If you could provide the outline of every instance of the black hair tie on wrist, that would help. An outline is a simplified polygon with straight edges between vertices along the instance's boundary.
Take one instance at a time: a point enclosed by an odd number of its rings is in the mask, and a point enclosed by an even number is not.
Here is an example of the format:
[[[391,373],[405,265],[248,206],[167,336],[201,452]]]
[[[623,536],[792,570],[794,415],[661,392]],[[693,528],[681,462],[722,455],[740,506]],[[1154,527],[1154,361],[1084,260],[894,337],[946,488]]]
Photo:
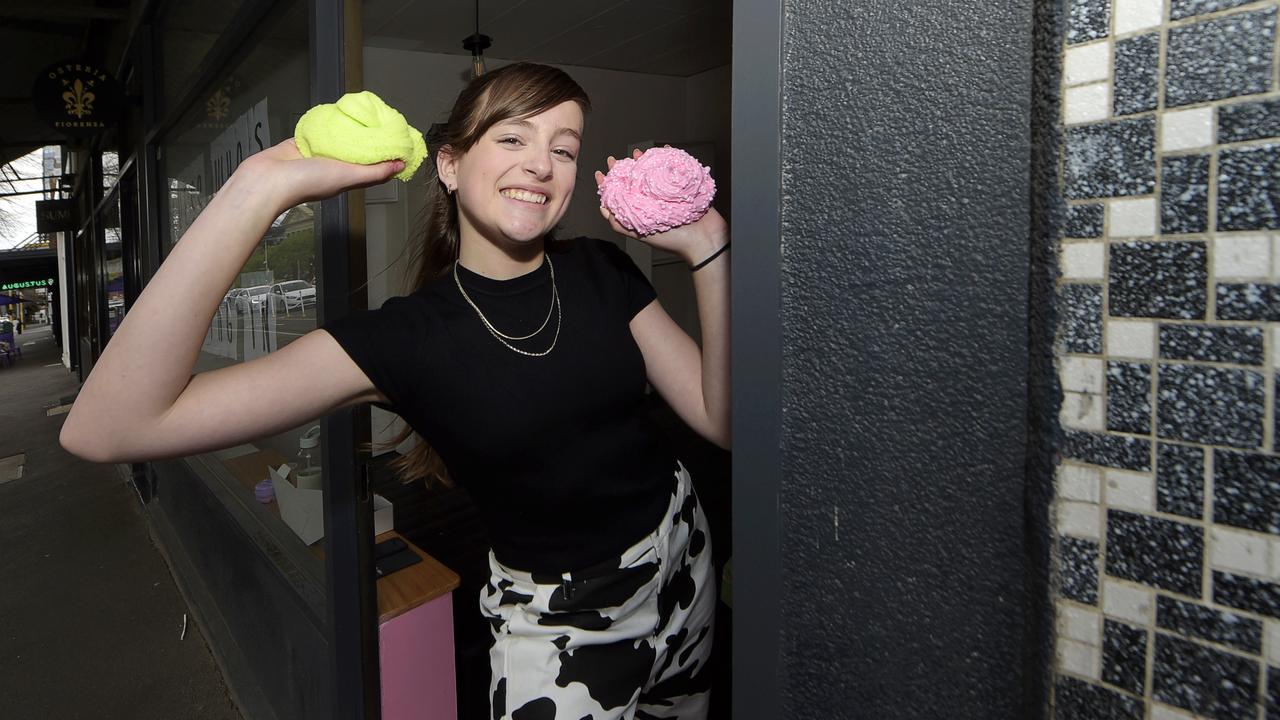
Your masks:
[[[729,248],[732,242],[727,240],[726,244],[716,251],[710,256],[692,267],[691,272],[696,271],[711,262]]]

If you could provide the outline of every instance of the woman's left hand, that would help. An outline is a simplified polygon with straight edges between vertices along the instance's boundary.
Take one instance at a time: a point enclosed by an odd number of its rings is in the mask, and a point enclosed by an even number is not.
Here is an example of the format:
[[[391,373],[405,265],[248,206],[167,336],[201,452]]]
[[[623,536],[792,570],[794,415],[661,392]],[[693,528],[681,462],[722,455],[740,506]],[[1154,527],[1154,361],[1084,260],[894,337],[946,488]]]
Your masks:
[[[728,227],[723,217],[712,206],[698,221],[674,228],[669,231],[642,236],[623,227],[607,209],[601,206],[599,210],[615,232],[630,238],[637,239],[653,247],[675,253],[683,258],[688,264],[693,265],[720,248],[728,240]],[[598,188],[603,181],[604,174],[596,170],[595,177]],[[610,155],[607,159],[607,167],[611,170],[617,160]],[[639,158],[642,152],[637,149],[633,151],[633,158]]]

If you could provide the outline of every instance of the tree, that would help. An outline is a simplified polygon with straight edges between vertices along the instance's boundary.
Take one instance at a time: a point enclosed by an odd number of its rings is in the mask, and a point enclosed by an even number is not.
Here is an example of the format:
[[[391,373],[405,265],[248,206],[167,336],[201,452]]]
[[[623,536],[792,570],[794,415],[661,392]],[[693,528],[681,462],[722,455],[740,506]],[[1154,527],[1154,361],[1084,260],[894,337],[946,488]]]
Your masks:
[[[41,158],[41,151],[38,149],[0,166],[0,248],[11,248],[28,239],[35,230],[34,203],[40,196],[36,194],[11,195],[14,193],[25,193],[42,189],[43,164]]]

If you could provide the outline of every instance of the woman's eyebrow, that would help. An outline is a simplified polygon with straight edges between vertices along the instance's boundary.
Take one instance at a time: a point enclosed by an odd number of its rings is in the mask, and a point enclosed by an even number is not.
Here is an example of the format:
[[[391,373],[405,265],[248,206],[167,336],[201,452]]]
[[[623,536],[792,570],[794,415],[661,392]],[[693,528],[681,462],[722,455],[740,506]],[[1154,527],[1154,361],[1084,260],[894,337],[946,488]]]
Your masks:
[[[536,131],[534,124],[525,119],[511,119],[499,123],[499,125],[514,125],[532,131]],[[570,135],[581,142],[581,136],[579,131],[569,127],[563,127],[556,130],[552,137],[564,134]]]

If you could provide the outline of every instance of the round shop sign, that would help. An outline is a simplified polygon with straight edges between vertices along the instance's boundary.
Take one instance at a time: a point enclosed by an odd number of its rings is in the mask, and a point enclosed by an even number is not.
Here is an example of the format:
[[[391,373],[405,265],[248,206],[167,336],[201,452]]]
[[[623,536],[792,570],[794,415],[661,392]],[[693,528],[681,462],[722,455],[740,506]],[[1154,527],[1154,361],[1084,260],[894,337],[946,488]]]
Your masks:
[[[123,107],[123,92],[121,86],[111,74],[92,64],[68,61],[53,64],[41,71],[34,84],[32,94],[36,111],[53,128],[69,136],[78,137],[96,135],[117,123]]]

